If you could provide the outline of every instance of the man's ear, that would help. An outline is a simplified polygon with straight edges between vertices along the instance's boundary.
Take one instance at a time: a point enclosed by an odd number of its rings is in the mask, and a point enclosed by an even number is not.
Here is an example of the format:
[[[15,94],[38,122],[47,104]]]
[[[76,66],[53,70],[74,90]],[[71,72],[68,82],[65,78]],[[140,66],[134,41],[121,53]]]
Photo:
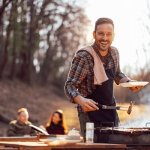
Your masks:
[[[113,33],[112,41],[113,41],[115,37],[115,33]]]
[[[94,40],[96,36],[96,32],[94,31],[93,31],[93,36]]]

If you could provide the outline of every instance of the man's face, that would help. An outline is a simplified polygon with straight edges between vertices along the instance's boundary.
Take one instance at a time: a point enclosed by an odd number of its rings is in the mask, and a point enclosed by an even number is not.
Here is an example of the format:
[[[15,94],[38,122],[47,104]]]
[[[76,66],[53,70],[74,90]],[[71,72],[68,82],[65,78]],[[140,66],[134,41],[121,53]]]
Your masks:
[[[113,24],[105,23],[103,24],[101,24],[97,26],[96,31],[93,32],[93,36],[95,40],[95,41],[99,47],[99,48],[101,51],[105,51],[108,50],[108,49],[110,46],[114,38],[114,29],[112,25]]]
[[[29,116],[28,112],[24,111],[26,112],[21,112],[18,116],[18,121],[21,123],[26,123],[28,120]]]

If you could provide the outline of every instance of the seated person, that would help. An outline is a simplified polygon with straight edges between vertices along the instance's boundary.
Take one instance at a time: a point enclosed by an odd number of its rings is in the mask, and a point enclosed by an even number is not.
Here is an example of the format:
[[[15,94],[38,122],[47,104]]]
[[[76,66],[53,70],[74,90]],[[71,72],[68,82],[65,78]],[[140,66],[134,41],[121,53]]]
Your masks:
[[[18,111],[18,113],[17,120],[14,120],[9,123],[9,125],[7,133],[8,136],[24,136],[28,135],[32,136],[36,135],[35,129],[34,131],[31,127],[30,128],[31,122],[28,121],[29,117],[29,114],[26,108],[20,108]]]
[[[50,134],[62,134],[62,135],[67,133],[67,131],[64,119],[63,112],[62,110],[57,110],[50,116],[49,120],[46,125],[46,131]]]

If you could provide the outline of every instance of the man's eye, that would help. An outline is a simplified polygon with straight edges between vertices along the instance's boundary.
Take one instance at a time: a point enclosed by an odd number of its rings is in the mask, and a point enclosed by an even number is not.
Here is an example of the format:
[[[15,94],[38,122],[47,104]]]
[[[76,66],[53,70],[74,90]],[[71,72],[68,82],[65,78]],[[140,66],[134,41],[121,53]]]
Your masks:
[[[105,34],[103,33],[98,33],[98,35],[103,36],[112,36],[112,34],[110,33]]]
[[[97,33],[101,36],[104,36],[104,34],[102,33]]]
[[[107,36],[112,36],[112,34],[110,33],[108,33]]]

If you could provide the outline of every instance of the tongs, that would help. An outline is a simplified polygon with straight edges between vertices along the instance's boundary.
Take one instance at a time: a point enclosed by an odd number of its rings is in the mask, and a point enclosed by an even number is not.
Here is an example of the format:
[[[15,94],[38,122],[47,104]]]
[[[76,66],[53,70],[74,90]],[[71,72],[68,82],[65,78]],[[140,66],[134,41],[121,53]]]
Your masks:
[[[131,114],[133,105],[133,103],[134,102],[130,101],[130,105],[128,107],[122,106],[111,106],[98,104],[98,107],[101,109],[109,109],[107,110],[111,109],[114,109],[118,110],[127,111],[127,114]]]

